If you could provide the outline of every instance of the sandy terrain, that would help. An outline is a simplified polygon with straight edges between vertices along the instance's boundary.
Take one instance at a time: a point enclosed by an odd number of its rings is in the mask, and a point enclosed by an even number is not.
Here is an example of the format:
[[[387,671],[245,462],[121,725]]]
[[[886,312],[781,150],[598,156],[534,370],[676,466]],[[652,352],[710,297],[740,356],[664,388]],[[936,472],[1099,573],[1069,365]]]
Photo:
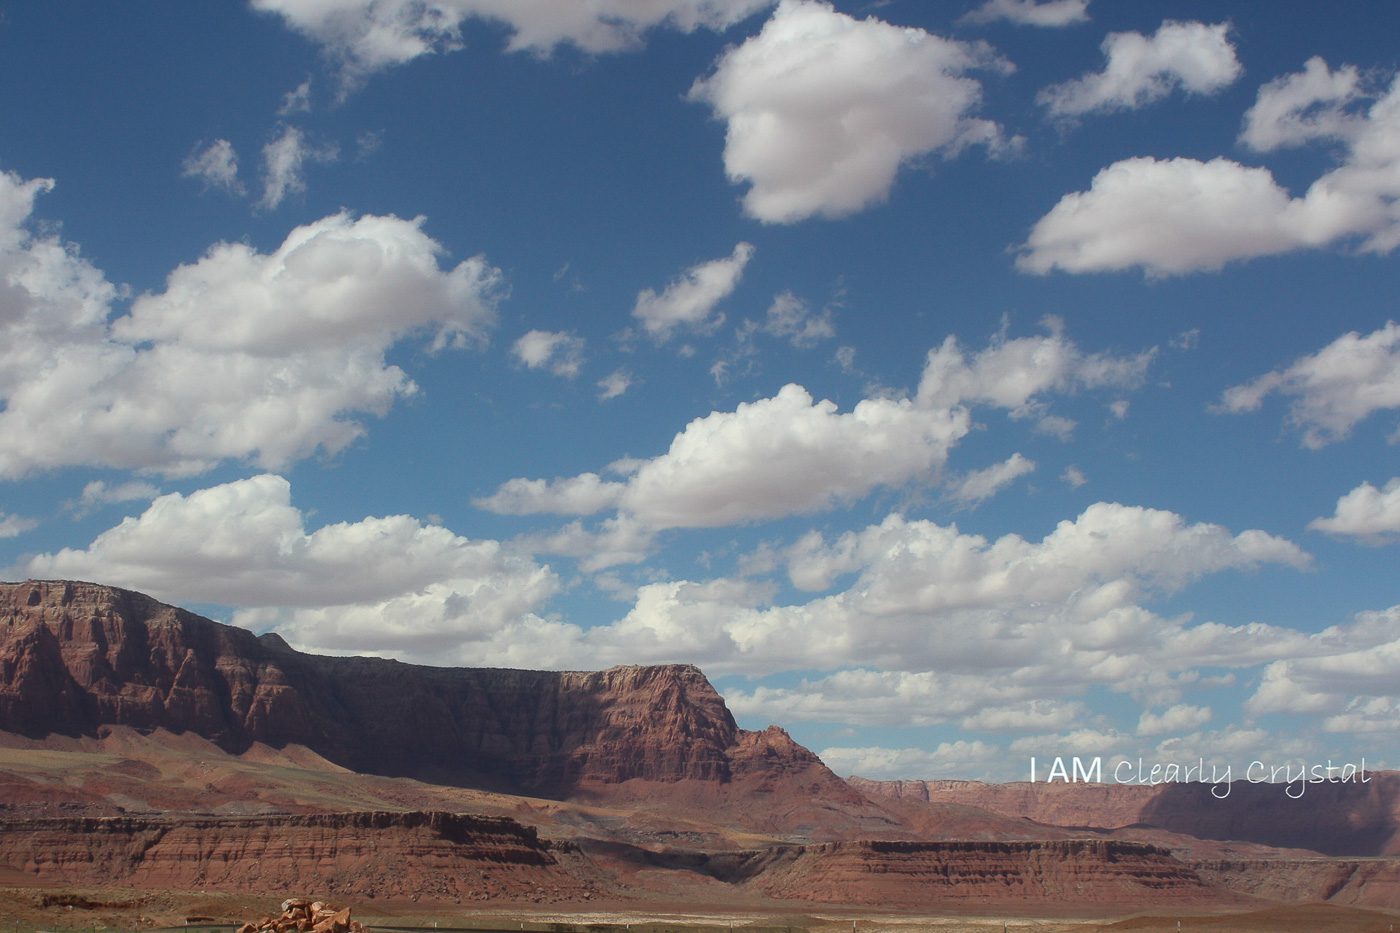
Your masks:
[[[1368,910],[1325,904],[1310,904],[1231,914],[1180,913],[1100,918],[1078,916],[1043,917],[1003,914],[953,916],[868,910],[813,911],[795,906],[790,912],[698,910],[692,905],[644,910],[618,905],[616,909],[536,910],[505,908],[465,911],[458,906],[372,902],[348,903],[356,917],[380,933],[409,929],[524,931],[528,933],[603,933],[611,927],[621,933],[778,933],[1001,933],[1174,933],[1178,930],[1217,933],[1391,933],[1400,922],[1400,912]],[[51,889],[0,887],[0,933],[44,931],[105,931],[171,928],[206,928],[239,922],[276,912],[276,899],[200,892],[147,892],[114,888]]]

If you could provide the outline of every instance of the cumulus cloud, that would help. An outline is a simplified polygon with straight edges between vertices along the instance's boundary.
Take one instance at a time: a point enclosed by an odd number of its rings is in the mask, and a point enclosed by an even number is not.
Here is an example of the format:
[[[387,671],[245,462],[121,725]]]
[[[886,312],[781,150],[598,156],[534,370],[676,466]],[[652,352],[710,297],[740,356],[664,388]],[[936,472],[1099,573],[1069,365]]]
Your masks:
[[[1083,486],[1088,482],[1086,474],[1078,467],[1074,465],[1070,465],[1065,469],[1061,475],[1061,479],[1072,488],[1077,489]]]
[[[930,779],[963,777],[969,773],[993,767],[1006,756],[1003,750],[979,741],[958,740],[939,744],[935,749],[864,747],[830,747],[822,750],[818,756],[837,774],[875,779]]]
[[[1104,70],[1044,89],[1037,99],[1053,117],[1073,117],[1095,112],[1139,108],[1162,99],[1178,88],[1192,94],[1212,94],[1232,84],[1243,71],[1228,36],[1229,24],[1165,21],[1151,37],[1134,32],[1110,33],[1101,45],[1106,59]]]
[[[1267,396],[1276,393],[1293,398],[1288,417],[1290,425],[1302,431],[1304,445],[1314,450],[1346,438],[1357,424],[1377,412],[1400,408],[1400,325],[1392,322],[1366,336],[1353,331],[1343,335],[1316,353],[1302,357],[1289,366],[1225,390],[1216,411],[1238,413],[1258,410]]]
[[[1304,656],[1279,659],[1268,665],[1255,692],[1246,703],[1246,711],[1256,715],[1279,713],[1331,714],[1324,727],[1332,731],[1372,731],[1367,722],[1376,711],[1392,707],[1400,696],[1400,640],[1395,636],[1400,624],[1400,605],[1384,610],[1358,614],[1351,626],[1326,629],[1315,638],[1323,649],[1309,652]]]
[[[319,450],[334,454],[364,432],[355,415],[384,414],[397,399],[417,391],[406,373],[384,361],[388,349],[415,334],[428,334],[430,350],[483,342],[494,321],[500,274],[478,256],[447,270],[438,266],[442,248],[422,231],[420,220],[338,214],[295,229],[269,254],[245,244],[217,244],[198,260],[171,271],[163,292],[138,295],[127,314],[108,322],[118,290],[70,244],[29,231],[34,197],[53,183],[0,174],[0,336],[0,432],[10,439],[0,452],[0,476],[15,477],[46,468],[85,464],[156,471],[172,475],[199,473],[226,459],[248,459],[274,469]]]
[[[567,556],[578,560],[580,569],[586,573],[594,573],[622,564],[639,563],[651,553],[656,532],[627,514],[621,514],[607,519],[591,529],[576,521],[554,531],[522,536],[514,542],[522,549],[531,553]],[[626,644],[609,654],[607,663],[629,663]],[[681,659],[678,654],[669,659]]]
[[[1005,461],[982,469],[969,472],[952,483],[949,492],[954,499],[967,506],[974,506],[993,496],[1020,477],[1034,471],[1037,464],[1019,453],[1015,453]]]
[[[200,179],[207,187],[218,188],[233,194],[242,195],[244,188],[238,177],[238,158],[233,146],[227,139],[217,139],[202,148],[198,145],[181,166],[183,177]]]
[[[152,484],[140,481],[131,481],[113,484],[97,479],[85,485],[78,499],[65,503],[65,508],[74,513],[75,517],[84,517],[103,505],[134,501],[148,501],[160,494],[159,488]]]
[[[922,405],[941,406],[967,402],[990,405],[1009,411],[1014,418],[1045,418],[1044,395],[1051,393],[1067,393],[1096,388],[1134,388],[1142,384],[1155,353],[1154,349],[1130,356],[1117,356],[1106,353],[1086,353],[1064,335],[1058,319],[1046,318],[1048,333],[1044,336],[1008,339],[1004,332],[997,334],[987,348],[970,356],[951,335],[937,348],[930,351],[916,396]]]
[[[654,527],[714,527],[819,510],[858,498],[879,486],[896,486],[937,469],[946,458],[947,452],[969,429],[965,412],[922,408],[907,400],[866,399],[844,414],[830,401],[816,401],[802,386],[787,385],[774,397],[740,405],[734,412],[716,412],[691,422],[673,441],[667,453],[645,463],[629,481],[622,506]]]
[[[645,289],[638,294],[632,313],[651,337],[660,342],[669,339],[676,330],[682,328],[704,330],[717,326],[722,320],[711,317],[716,307],[733,293],[754,253],[752,244],[738,243],[730,256],[701,263],[688,269],[659,294],[651,289]]]
[[[511,351],[518,361],[530,369],[546,368],[555,375],[571,379],[578,375],[583,362],[584,339],[570,333],[545,331],[535,329],[527,332],[514,343]]]
[[[1344,66],[1333,72],[1321,57],[1313,57],[1306,61],[1304,71],[1274,79],[1261,87],[1255,103],[1246,114],[1239,141],[1260,153],[1298,145],[1321,139],[1344,139],[1363,129],[1359,115],[1347,111],[1346,107],[1360,98],[1361,87],[1359,72],[1354,66]]]
[[[14,538],[38,527],[38,521],[32,518],[0,512],[0,540],[4,540]]]
[[[332,5],[316,0],[251,0],[255,9],[281,16],[287,25],[320,45],[328,56],[339,63],[348,86],[375,72],[431,54],[455,50],[462,46],[461,27],[470,18],[502,23],[510,32],[508,49],[546,55],[560,45],[570,44],[587,53],[614,52],[637,47],[651,28],[668,28],[690,33],[698,29],[724,30],[771,4],[771,0],[593,0],[587,3],[559,3],[555,0],[350,0]]]
[[[542,624],[533,611],[557,592],[558,580],[549,568],[508,552],[496,541],[470,540],[403,514],[336,523],[308,530],[304,513],[291,504],[291,485],[280,476],[266,474],[185,494],[161,495],[143,512],[98,535],[88,547],[32,557],[23,568],[32,577],[89,579],[137,589],[173,603],[216,603],[240,607],[234,621],[257,629],[273,626],[302,647],[426,658],[469,657],[472,643],[488,643],[520,628]]]
[[[644,585],[625,619],[588,635],[599,646],[625,643],[635,659],[672,656],[683,646],[685,656],[718,672],[770,673],[787,670],[841,670],[857,657],[870,666],[863,693],[849,673],[807,688],[767,689],[744,702],[782,702],[793,717],[816,718],[840,707],[846,722],[855,722],[864,695],[869,708],[913,722],[972,715],[990,690],[1004,703],[1071,696],[1097,684],[1127,693],[1155,686],[1160,671],[1190,671],[1202,666],[1241,667],[1303,651],[1310,642],[1305,634],[1258,624],[1231,626],[1160,617],[1142,603],[1208,574],[1273,565],[1305,568],[1310,558],[1292,543],[1253,529],[1236,535],[1216,525],[1189,524],[1174,513],[1098,502],[1036,543],[1011,534],[992,541],[943,525],[891,515],[878,525],[828,541],[813,532],[787,551],[788,576],[797,588],[819,593],[840,583],[837,591],[792,604],[774,604],[774,587],[763,581],[671,581]],[[986,688],[980,692],[967,685],[979,678]]]
[[[288,195],[304,193],[306,189],[305,169],[308,164],[332,162],[338,158],[338,150],[335,146],[310,144],[301,130],[293,126],[284,126],[280,135],[263,146],[263,192],[258,203],[260,207],[270,210],[277,208]]]
[[[1264,150],[1329,138],[1342,144],[1342,164],[1318,178],[1302,197],[1292,197],[1267,170],[1220,157],[1212,160],[1133,158],[1114,163],[1095,175],[1089,190],[1067,194],[1033,228],[1016,263],[1022,270],[1042,275],[1056,269],[1076,273],[1142,268],[1150,275],[1174,275],[1219,269],[1229,262],[1358,240],[1363,252],[1387,254],[1400,242],[1400,79],[1365,111],[1344,111],[1332,105],[1360,98],[1345,70],[1332,74],[1320,60],[1313,60],[1306,71],[1265,85],[1246,123],[1244,141]]]
[[[667,453],[640,463],[617,499],[620,508],[651,528],[716,527],[820,510],[859,497],[879,486],[900,485],[936,469],[945,460],[948,449],[969,430],[965,411],[921,408],[908,400],[866,399],[844,414],[831,401],[817,401],[801,386],[787,385],[776,396],[740,405],[732,412],[715,412],[691,422],[673,441]],[[512,479],[497,495],[503,495],[513,484],[530,482]],[[547,487],[572,481],[554,480]]]
[[[1023,731],[1067,726],[1083,708],[1078,702],[1035,697],[1038,690],[1047,693],[1046,683],[989,683],[984,675],[930,670],[923,671],[848,669],[815,678],[803,678],[796,686],[778,688],[759,686],[750,691],[726,690],[726,700],[735,714],[755,719],[772,719],[843,722],[848,724],[927,727],[956,722],[963,728],[993,731]],[[1055,686],[1047,692],[1066,693],[1063,687]]]
[[[987,0],[983,4],[962,17],[961,22],[980,24],[998,21],[1004,21],[1019,25],[1057,28],[1089,21],[1087,10],[1090,0]]]
[[[1400,534],[1400,477],[1391,479],[1382,490],[1369,483],[1363,483],[1339,499],[1333,516],[1313,520],[1307,527],[1334,535],[1352,537],[1374,544],[1383,544]]]
[[[1147,711],[1142,712],[1136,732],[1141,736],[1154,736],[1169,733],[1179,733],[1198,728],[1211,720],[1213,714],[1209,707],[1178,704],[1158,714]]]
[[[1051,333],[1042,337],[1009,339],[999,334],[987,349],[968,355],[953,337],[930,353],[919,388],[913,399],[884,393],[862,400],[846,413],[830,400],[816,400],[804,387],[790,383],[775,395],[695,419],[674,437],[667,453],[634,463],[615,504],[618,510],[650,529],[726,526],[814,512],[855,501],[874,490],[935,481],[950,451],[971,429],[970,405],[989,405],[1010,410],[1013,416],[1048,420],[1046,396],[1106,386],[1131,387],[1141,382],[1154,353],[1123,357],[1083,351],[1052,322]],[[511,480],[496,494],[511,503],[519,490],[552,490],[573,480]],[[1005,467],[1014,472],[1026,472],[1025,458]],[[983,487],[995,478],[990,475],[979,480]],[[498,501],[489,495],[481,503]]]
[[[1008,145],[996,123],[971,116],[980,104],[981,85],[965,73],[979,68],[1010,69],[984,45],[952,41],[914,28],[898,27],[874,18],[858,20],[836,11],[829,3],[783,0],[759,34],[723,53],[711,75],[699,79],[690,90],[691,99],[707,103],[727,125],[724,164],[729,179],[751,185],[742,202],[748,215],[769,223],[792,223],[813,216],[842,217],[886,199],[901,167],[932,153],[952,157],[970,145],[982,144],[996,150]]]
[[[503,484],[492,496],[473,499],[473,504],[480,508],[500,514],[520,515],[540,513],[590,515],[616,505],[625,487],[623,483],[606,481],[594,473],[585,473],[574,477],[547,481],[541,480],[513,479]]]

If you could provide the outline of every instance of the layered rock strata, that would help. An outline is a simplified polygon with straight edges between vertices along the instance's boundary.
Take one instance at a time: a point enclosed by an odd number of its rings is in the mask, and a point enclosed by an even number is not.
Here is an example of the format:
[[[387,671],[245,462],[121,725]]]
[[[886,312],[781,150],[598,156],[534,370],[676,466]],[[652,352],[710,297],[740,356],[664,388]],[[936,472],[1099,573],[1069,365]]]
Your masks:
[[[589,899],[595,893],[584,857],[570,844],[541,840],[534,829],[512,820],[433,812],[377,812],[246,818],[139,818],[33,819],[0,821],[0,884],[88,885],[102,883],[154,890],[214,890],[272,894],[292,889],[358,897],[423,897],[439,900],[531,899],[545,901]]]
[[[627,666],[594,673],[427,667],[376,658],[321,657],[293,651],[280,638],[223,625],[130,591],[73,581],[0,584],[0,729],[28,736],[94,734],[103,724],[196,733],[237,754],[257,741],[274,747],[301,744],[350,770],[556,798],[631,781],[724,784],[749,779],[759,785],[785,774],[854,807],[865,801],[779,729],[756,734],[739,729],[720,696],[693,665]]]

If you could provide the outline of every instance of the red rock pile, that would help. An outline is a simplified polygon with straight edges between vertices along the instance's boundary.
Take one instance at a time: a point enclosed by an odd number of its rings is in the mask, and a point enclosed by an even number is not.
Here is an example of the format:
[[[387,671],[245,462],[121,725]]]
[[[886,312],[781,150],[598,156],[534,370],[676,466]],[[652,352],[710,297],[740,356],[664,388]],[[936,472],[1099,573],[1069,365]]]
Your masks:
[[[341,909],[324,902],[298,898],[291,898],[281,902],[282,914],[278,917],[266,917],[256,922],[245,923],[239,928],[238,933],[370,933],[369,929],[356,920],[352,920],[350,908]]]

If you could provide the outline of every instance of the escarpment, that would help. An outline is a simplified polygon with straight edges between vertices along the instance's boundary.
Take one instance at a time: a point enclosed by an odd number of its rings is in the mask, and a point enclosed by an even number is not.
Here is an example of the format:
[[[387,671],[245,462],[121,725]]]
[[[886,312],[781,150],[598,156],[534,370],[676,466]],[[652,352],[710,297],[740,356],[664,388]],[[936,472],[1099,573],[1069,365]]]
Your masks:
[[[1367,773],[1365,781],[1295,785],[1296,798],[1285,795],[1284,785],[1235,779],[1224,798],[1213,796],[1214,785],[1200,782],[1161,783],[1156,785],[1097,783],[1029,783],[989,784],[973,781],[872,781],[850,778],[850,785],[875,800],[886,798],[930,804],[955,804],[1053,826],[1112,830],[1129,827],[1148,827],[1208,840],[1237,840],[1284,848],[1299,848],[1334,856],[1400,856],[1400,772]]]
[[[93,584],[69,582],[0,583],[0,729],[35,737],[48,734],[89,735],[105,724],[196,733],[237,754],[257,741],[275,747],[300,744],[351,770],[555,798],[631,781],[729,783],[762,753],[764,768],[797,771],[839,794],[851,792],[807,750],[739,729],[719,694],[700,671],[691,665],[628,666],[593,673],[428,667],[375,658],[323,657],[296,652],[275,635],[255,636],[129,591]]]
[[[570,844],[542,841],[534,830],[510,819],[423,812],[373,812],[246,818],[127,818],[33,819],[0,821],[0,884],[117,884],[153,889],[277,892],[293,887],[369,897],[427,897],[483,900],[531,893],[541,900],[589,898],[594,887],[580,868],[582,857]]]

